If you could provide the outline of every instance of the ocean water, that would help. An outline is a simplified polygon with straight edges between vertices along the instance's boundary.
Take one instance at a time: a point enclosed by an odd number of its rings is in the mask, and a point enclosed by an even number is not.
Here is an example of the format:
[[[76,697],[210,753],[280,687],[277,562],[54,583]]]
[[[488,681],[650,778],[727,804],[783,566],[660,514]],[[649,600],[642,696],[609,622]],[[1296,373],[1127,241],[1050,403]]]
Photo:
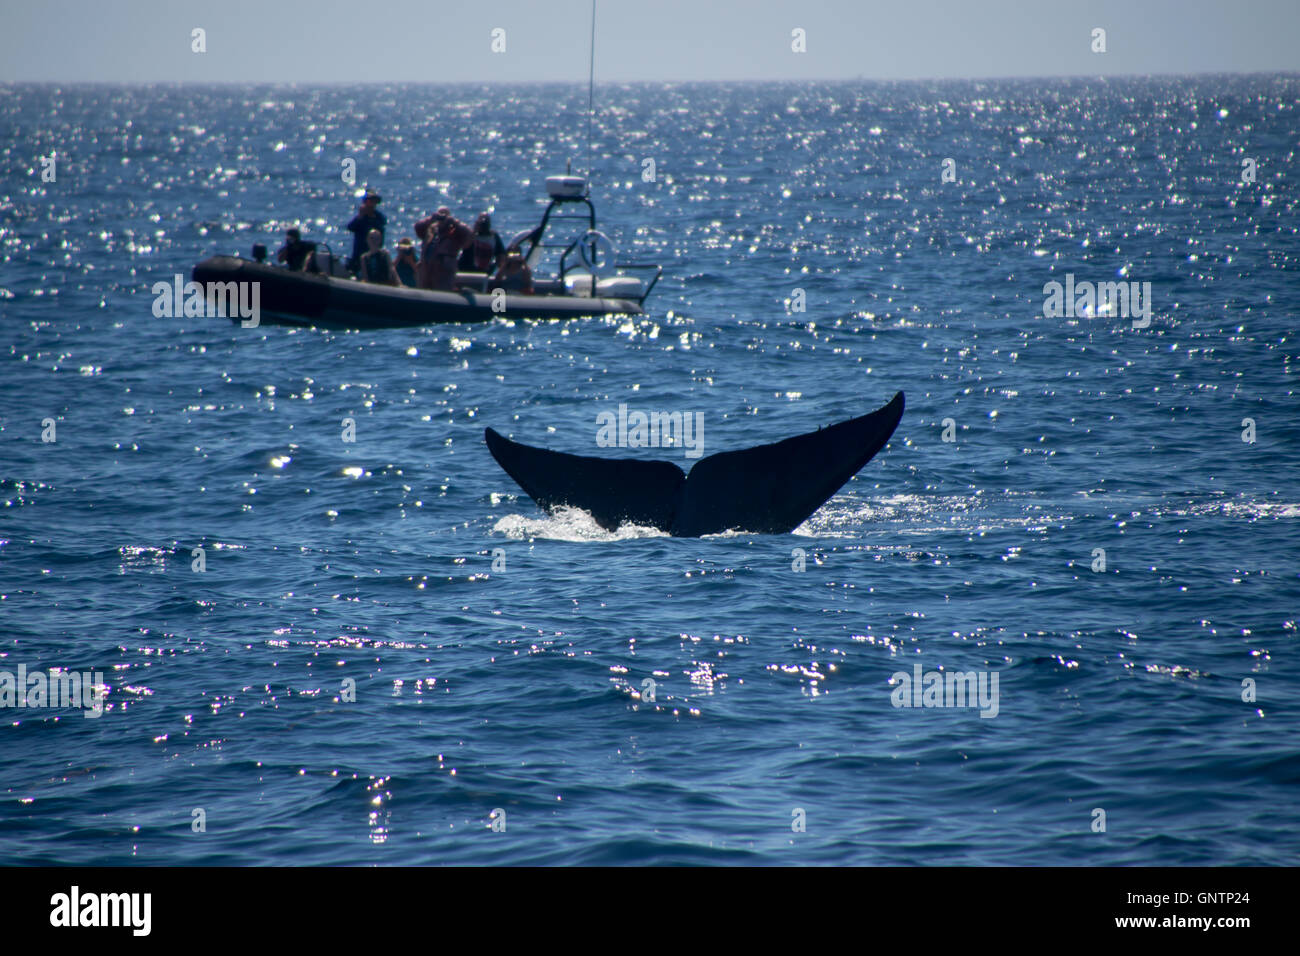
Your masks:
[[[538,323],[519,321],[363,333],[238,326],[220,317],[155,318],[153,289],[209,254],[243,252],[294,222],[340,249],[360,184],[382,190],[391,242],[443,202],[464,219],[491,207],[503,235],[537,221],[545,175],[586,167],[585,92],[574,87],[0,87],[0,669],[100,671],[107,696],[98,719],[69,707],[0,712],[0,834],[7,862],[78,864],[1296,864],[1299,845],[1300,402],[1296,392],[1300,252],[1295,181],[1300,78],[1283,76],[985,82],[600,86],[589,167],[601,225],[625,255],[666,266],[644,317]],[[637,528],[605,533],[580,513],[544,516],[487,454],[483,428],[565,452],[684,459],[680,449],[598,449],[596,416],[611,409],[702,413],[705,454],[768,442],[873,410],[903,389],[909,406],[890,444],[795,534],[673,539]],[[997,709],[896,707],[894,677],[914,668],[998,677]],[[1109,309],[1045,316],[1045,283],[1150,282],[1149,326]]]

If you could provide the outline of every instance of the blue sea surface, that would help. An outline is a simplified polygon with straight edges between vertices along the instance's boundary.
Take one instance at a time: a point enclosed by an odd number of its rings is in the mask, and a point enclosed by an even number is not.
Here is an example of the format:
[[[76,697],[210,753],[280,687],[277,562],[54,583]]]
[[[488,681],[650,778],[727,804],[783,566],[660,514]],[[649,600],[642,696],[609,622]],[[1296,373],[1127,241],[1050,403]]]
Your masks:
[[[5,861],[29,864],[1295,864],[1300,856],[1300,400],[1298,396],[1297,75],[929,83],[655,84],[598,87],[590,172],[600,223],[625,256],[666,266],[644,316],[358,332],[239,326],[222,317],[155,317],[153,288],[215,253],[244,253],[292,224],[342,250],[361,185],[381,190],[390,244],[444,202],[465,220],[490,207],[504,236],[538,221],[547,175],[586,167],[585,90],[570,86],[0,86],[0,669],[99,671],[108,693],[102,717],[66,708],[0,710],[0,839]],[[598,448],[597,416],[618,409],[703,414],[705,455],[773,441],[874,410],[901,389],[908,407],[889,445],[794,534],[675,539],[643,528],[604,532],[581,512],[545,516],[487,454],[483,428],[569,453],[691,461],[677,448]],[[896,706],[897,673],[996,673],[998,708]],[[1046,283],[1150,282],[1149,326],[1110,310],[1045,316]]]

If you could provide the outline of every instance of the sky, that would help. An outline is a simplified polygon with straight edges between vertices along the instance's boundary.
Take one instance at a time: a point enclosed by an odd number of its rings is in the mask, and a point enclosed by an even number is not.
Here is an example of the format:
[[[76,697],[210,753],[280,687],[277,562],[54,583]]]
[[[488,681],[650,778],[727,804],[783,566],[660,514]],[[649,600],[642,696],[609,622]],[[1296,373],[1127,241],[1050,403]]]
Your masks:
[[[1300,71],[1300,0],[868,0],[597,0],[595,73],[598,82],[735,80],[896,79]],[[587,82],[591,0],[372,0],[205,0],[0,0],[0,82],[235,82],[308,83],[411,82]],[[1105,29],[1106,53],[1092,51],[1094,28]],[[192,30],[204,29],[206,52],[194,52]],[[805,51],[794,52],[794,30],[803,30]]]

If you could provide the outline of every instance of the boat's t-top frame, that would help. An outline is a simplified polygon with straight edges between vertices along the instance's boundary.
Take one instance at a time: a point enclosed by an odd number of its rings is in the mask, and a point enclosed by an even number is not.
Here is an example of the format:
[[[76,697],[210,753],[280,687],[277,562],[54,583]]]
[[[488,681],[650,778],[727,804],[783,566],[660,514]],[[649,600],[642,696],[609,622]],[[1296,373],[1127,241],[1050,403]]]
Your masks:
[[[639,294],[631,295],[621,292],[618,298],[630,298],[642,305],[663,273],[663,267],[658,264],[619,261],[612,241],[597,229],[597,217],[585,179],[579,176],[566,175],[548,177],[546,183],[550,200],[537,227],[513,240],[511,244],[520,248],[530,268],[536,267],[545,250],[560,250],[556,277],[562,284],[570,272],[586,273],[599,280],[602,274],[642,271],[655,273]],[[552,222],[562,220],[586,221],[586,228],[582,234],[567,243],[547,242],[547,231]],[[593,282],[589,294],[598,295],[598,280]],[[575,253],[578,261],[571,261]]]

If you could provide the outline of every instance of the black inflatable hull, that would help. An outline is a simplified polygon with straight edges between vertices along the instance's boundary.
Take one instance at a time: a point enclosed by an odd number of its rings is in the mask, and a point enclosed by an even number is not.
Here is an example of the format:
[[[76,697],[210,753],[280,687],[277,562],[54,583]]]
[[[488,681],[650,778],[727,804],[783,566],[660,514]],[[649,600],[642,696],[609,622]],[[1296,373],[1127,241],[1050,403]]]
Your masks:
[[[443,292],[370,284],[346,278],[334,278],[265,265],[240,257],[218,256],[204,260],[193,268],[192,279],[199,283],[255,282],[259,283],[260,323],[345,329],[363,329],[422,326],[427,324],[485,322],[497,318],[549,320],[599,316],[643,314],[639,305],[632,300],[560,295],[505,295],[498,312],[493,310],[493,295],[475,292]]]

